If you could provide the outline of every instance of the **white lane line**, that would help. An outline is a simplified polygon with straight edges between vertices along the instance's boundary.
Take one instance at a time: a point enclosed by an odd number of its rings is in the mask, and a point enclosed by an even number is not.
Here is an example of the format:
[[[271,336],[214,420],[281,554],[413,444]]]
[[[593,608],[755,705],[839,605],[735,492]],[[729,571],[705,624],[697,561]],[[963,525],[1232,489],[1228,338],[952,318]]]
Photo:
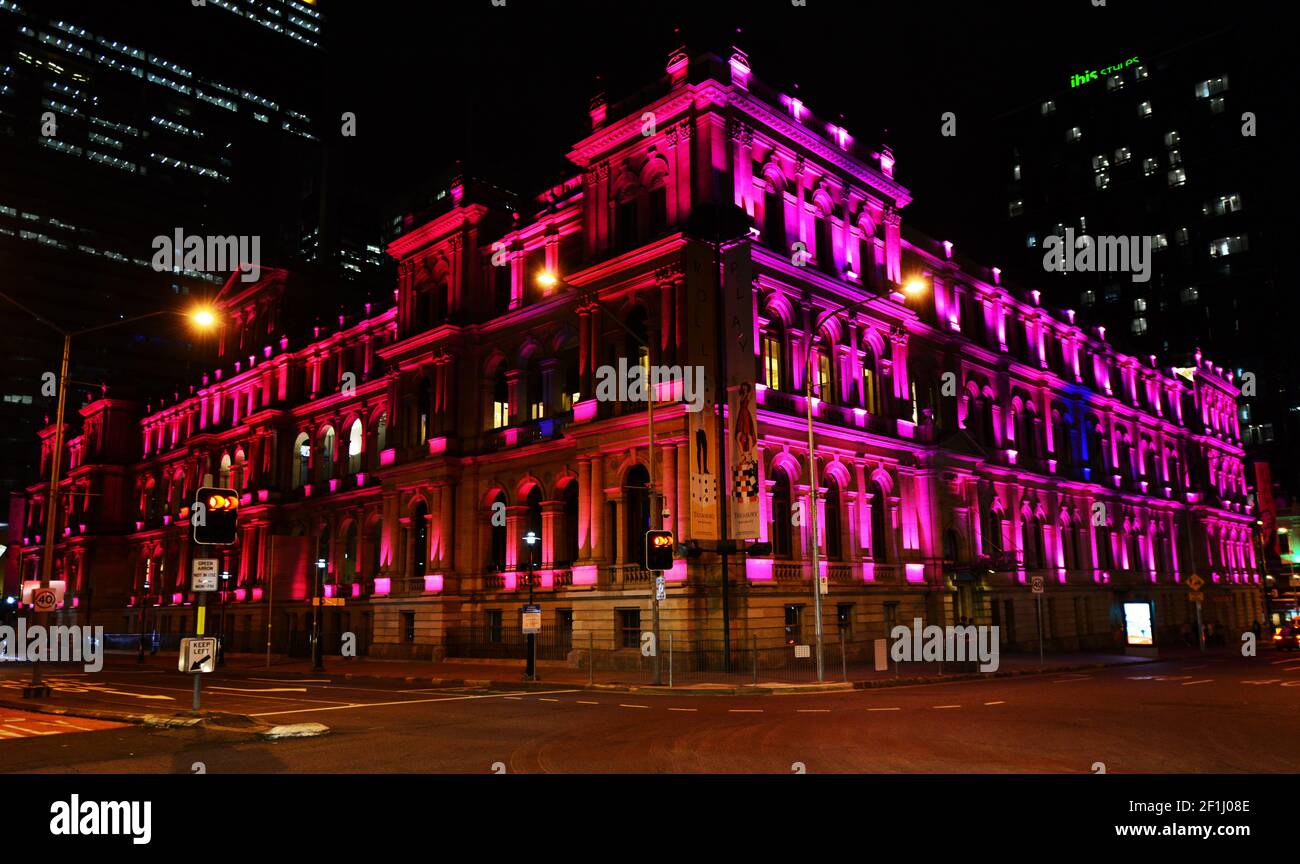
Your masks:
[[[504,698],[508,700],[516,701],[520,701],[524,697],[514,696],[505,696]]]
[[[1273,661],[1270,661],[1271,665],[1290,664],[1300,663],[1300,658],[1285,658],[1285,659]]]
[[[700,709],[694,708],[687,708],[671,707],[667,710],[677,712],[696,712]]]
[[[1004,700],[985,702],[984,705],[989,706],[996,705],[1005,704]]]
[[[330,679],[287,679],[255,678],[251,677],[247,680],[253,681],[270,683],[291,684],[304,684],[321,683],[328,684],[334,682]]]
[[[764,709],[729,709],[727,713],[763,713]]]
[[[549,702],[559,702],[560,700],[552,698],[542,698],[538,701]]]
[[[390,707],[408,705],[455,701],[462,701],[501,698],[504,694],[484,694],[410,700],[402,700],[372,703],[355,703],[317,708],[310,708],[256,713],[248,716],[277,716],[291,714],[380,707]],[[571,690],[543,691],[549,693],[564,693],[579,692]]]
[[[308,692],[307,688],[303,687],[299,688],[241,688],[219,685],[210,685],[209,690],[218,690],[231,691],[245,693],[297,692]]]
[[[1212,682],[1215,679],[1203,679],[1199,680],[1189,681],[1187,682],[1183,682],[1182,686],[1188,686]]]
[[[950,709],[961,708],[961,705],[937,705],[931,707],[934,709]]]
[[[645,705],[629,704],[620,703],[618,707],[627,708],[648,709],[650,706]]]
[[[899,711],[902,709],[898,707],[890,707],[886,708],[868,708],[867,710],[872,712],[883,711]]]
[[[796,709],[798,713],[830,713],[831,709]]]
[[[599,705],[600,703],[596,701],[581,700],[577,700],[577,704],[594,705]]]

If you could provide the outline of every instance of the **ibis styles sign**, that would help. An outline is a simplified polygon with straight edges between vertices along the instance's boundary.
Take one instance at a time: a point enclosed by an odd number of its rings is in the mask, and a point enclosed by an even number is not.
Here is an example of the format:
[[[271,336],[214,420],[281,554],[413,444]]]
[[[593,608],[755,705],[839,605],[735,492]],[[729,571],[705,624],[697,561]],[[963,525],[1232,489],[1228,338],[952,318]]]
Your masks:
[[[1140,59],[1136,56],[1102,69],[1094,69],[1071,75],[1070,80],[1070,87],[1072,88],[1086,84],[1103,76],[1119,72],[1128,67],[1138,63]]]

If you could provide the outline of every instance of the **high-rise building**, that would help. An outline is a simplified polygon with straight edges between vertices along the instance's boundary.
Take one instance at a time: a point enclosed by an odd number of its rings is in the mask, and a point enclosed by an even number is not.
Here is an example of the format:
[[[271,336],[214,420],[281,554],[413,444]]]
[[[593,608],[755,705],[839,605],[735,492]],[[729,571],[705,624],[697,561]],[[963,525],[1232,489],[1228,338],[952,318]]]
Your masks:
[[[204,4],[159,4],[146,15],[123,16],[119,7],[54,0],[2,0],[0,15],[0,289],[67,331],[99,325],[214,295],[229,274],[215,262],[189,268],[178,253],[172,269],[156,270],[157,237],[243,237],[264,264],[296,262],[344,278],[368,277],[379,270],[381,230],[338,221],[354,209],[332,201],[321,132],[326,21],[313,2],[294,0],[213,0]],[[68,414],[107,388],[116,397],[180,398],[180,382],[193,380],[191,336],[180,319],[166,316],[73,340]],[[0,494],[29,482],[36,472],[35,433],[55,412],[47,375],[58,371],[60,336],[7,302],[0,302],[5,361],[0,369]]]
[[[1045,83],[1042,98],[1000,118],[997,167],[1005,183],[1005,198],[995,203],[1004,218],[999,257],[1010,279],[1042,286],[1045,302],[1079,311],[1081,318],[1106,328],[1106,339],[1139,356],[1157,355],[1188,363],[1199,348],[1232,367],[1243,392],[1240,422],[1251,453],[1281,461],[1274,473],[1293,489],[1297,487],[1295,406],[1300,405],[1300,367],[1291,344],[1261,336],[1300,311],[1294,292],[1280,291],[1278,262],[1286,234],[1278,218],[1278,163],[1271,158],[1283,137],[1278,114],[1261,114],[1262,106],[1285,103],[1262,98],[1277,84],[1258,62],[1257,52],[1240,33],[1230,29],[1172,46],[1138,44],[1077,57],[1076,67],[1058,81]],[[1048,272],[1044,261],[1055,236],[1082,244],[1086,234],[1099,250],[1098,237],[1150,238],[1149,279],[1128,270]]]

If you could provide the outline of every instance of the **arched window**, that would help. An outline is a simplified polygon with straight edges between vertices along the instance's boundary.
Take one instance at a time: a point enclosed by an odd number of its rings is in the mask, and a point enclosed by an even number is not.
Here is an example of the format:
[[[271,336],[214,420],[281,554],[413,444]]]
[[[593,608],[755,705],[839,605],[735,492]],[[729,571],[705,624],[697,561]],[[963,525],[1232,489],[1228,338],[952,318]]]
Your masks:
[[[627,473],[623,491],[624,497],[626,533],[625,542],[625,559],[630,563],[634,562],[645,568],[645,534],[650,528],[650,510],[648,492],[649,475],[647,469],[641,465],[636,465]]]
[[[817,263],[822,271],[830,275],[836,275],[834,250],[833,246],[831,213],[818,206],[815,216],[815,239],[816,247],[815,251]]]
[[[828,476],[826,482],[827,488],[825,502],[824,535],[826,539],[826,555],[828,559],[837,560],[842,559],[841,512],[841,496],[838,482],[833,476]]]
[[[660,160],[654,160],[657,164],[650,169],[652,173],[648,181],[649,197],[649,209],[650,231],[651,237],[659,237],[666,229],[669,222],[668,199],[668,187],[666,181],[666,165]]]
[[[331,557],[330,552],[331,533],[328,524],[322,526],[321,531],[317,539],[315,560],[311,563],[313,568],[320,569],[320,562],[325,562],[325,568],[318,573],[323,583],[325,579]]]
[[[769,177],[763,199],[763,232],[764,240],[768,247],[783,254],[787,252],[786,245],[786,233],[784,203],[784,193],[780,186]]]
[[[886,501],[886,493],[879,481],[873,481],[872,486],[872,494],[870,502],[870,513],[871,535],[870,543],[872,559],[877,562],[883,562],[888,560]]]
[[[231,478],[231,471],[232,461],[229,453],[223,453],[220,462],[218,481],[218,486],[225,488],[230,488]]]
[[[506,498],[504,492],[498,492],[489,506],[488,517],[491,528],[490,547],[490,567],[498,572],[505,569],[507,565],[507,528],[504,518],[504,509],[506,505]],[[503,515],[498,518],[493,517],[498,513]]]
[[[319,437],[320,449],[320,462],[318,476],[322,482],[331,479],[335,476],[335,466],[336,436],[335,431],[331,425],[326,425],[320,433]]]
[[[349,433],[348,454],[348,472],[354,474],[361,471],[363,463],[363,451],[364,429],[361,421],[358,417],[352,422]]]
[[[789,480],[784,470],[778,468],[774,470],[774,478],[772,504],[772,522],[770,534],[774,557],[789,558],[792,554],[792,528],[791,493]]]
[[[1108,524],[1103,524],[1094,527],[1097,555],[1097,568],[1103,570],[1109,570],[1113,568],[1113,552],[1111,542],[1111,530]]]
[[[530,357],[524,371],[524,377],[525,403],[528,407],[528,420],[539,420],[545,418],[547,413],[542,383],[542,374],[539,362],[534,358]]]
[[[381,467],[382,452],[387,449],[388,420],[387,413],[383,412],[379,415],[375,424],[373,441],[374,445],[369,455],[368,462],[371,470],[376,470]]]
[[[819,347],[814,349],[813,368],[813,393],[816,398],[833,404],[837,401],[834,397],[835,390],[834,385],[833,364],[830,355],[830,347]]]
[[[306,485],[310,480],[311,446],[309,434],[303,432],[297,436],[293,448],[293,488],[300,488]]]
[[[242,447],[237,447],[235,451],[232,465],[231,478],[232,488],[243,490],[246,486],[248,481],[247,462],[246,454]]]
[[[509,407],[509,391],[504,364],[500,364],[493,378],[491,429],[504,428],[510,424]]]
[[[1024,566],[1029,569],[1042,570],[1046,566],[1044,550],[1042,522],[1035,516],[1026,514],[1023,519],[1024,545]]]
[[[625,333],[624,342],[624,356],[628,358],[631,364],[631,358],[636,358],[636,362],[648,373],[649,369],[649,360],[648,315],[646,309],[641,306],[637,306],[628,317],[627,322],[629,332]],[[648,376],[646,380],[648,385]]]
[[[1070,437],[1070,425],[1067,417],[1058,411],[1052,411],[1053,431],[1053,444],[1055,458],[1064,466],[1073,465],[1073,450]]]
[[[869,413],[874,414],[883,413],[883,401],[882,382],[875,352],[870,343],[863,341],[863,377],[862,381],[864,406]]]

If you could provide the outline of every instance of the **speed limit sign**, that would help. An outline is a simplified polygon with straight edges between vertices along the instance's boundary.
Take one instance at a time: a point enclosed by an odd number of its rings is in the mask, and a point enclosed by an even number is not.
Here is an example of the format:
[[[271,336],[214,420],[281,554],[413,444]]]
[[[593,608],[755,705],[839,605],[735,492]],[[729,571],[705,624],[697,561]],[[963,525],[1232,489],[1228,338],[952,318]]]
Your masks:
[[[32,596],[33,607],[39,612],[49,612],[55,609],[57,602],[57,596],[55,590],[51,588],[38,588],[33,591]]]

